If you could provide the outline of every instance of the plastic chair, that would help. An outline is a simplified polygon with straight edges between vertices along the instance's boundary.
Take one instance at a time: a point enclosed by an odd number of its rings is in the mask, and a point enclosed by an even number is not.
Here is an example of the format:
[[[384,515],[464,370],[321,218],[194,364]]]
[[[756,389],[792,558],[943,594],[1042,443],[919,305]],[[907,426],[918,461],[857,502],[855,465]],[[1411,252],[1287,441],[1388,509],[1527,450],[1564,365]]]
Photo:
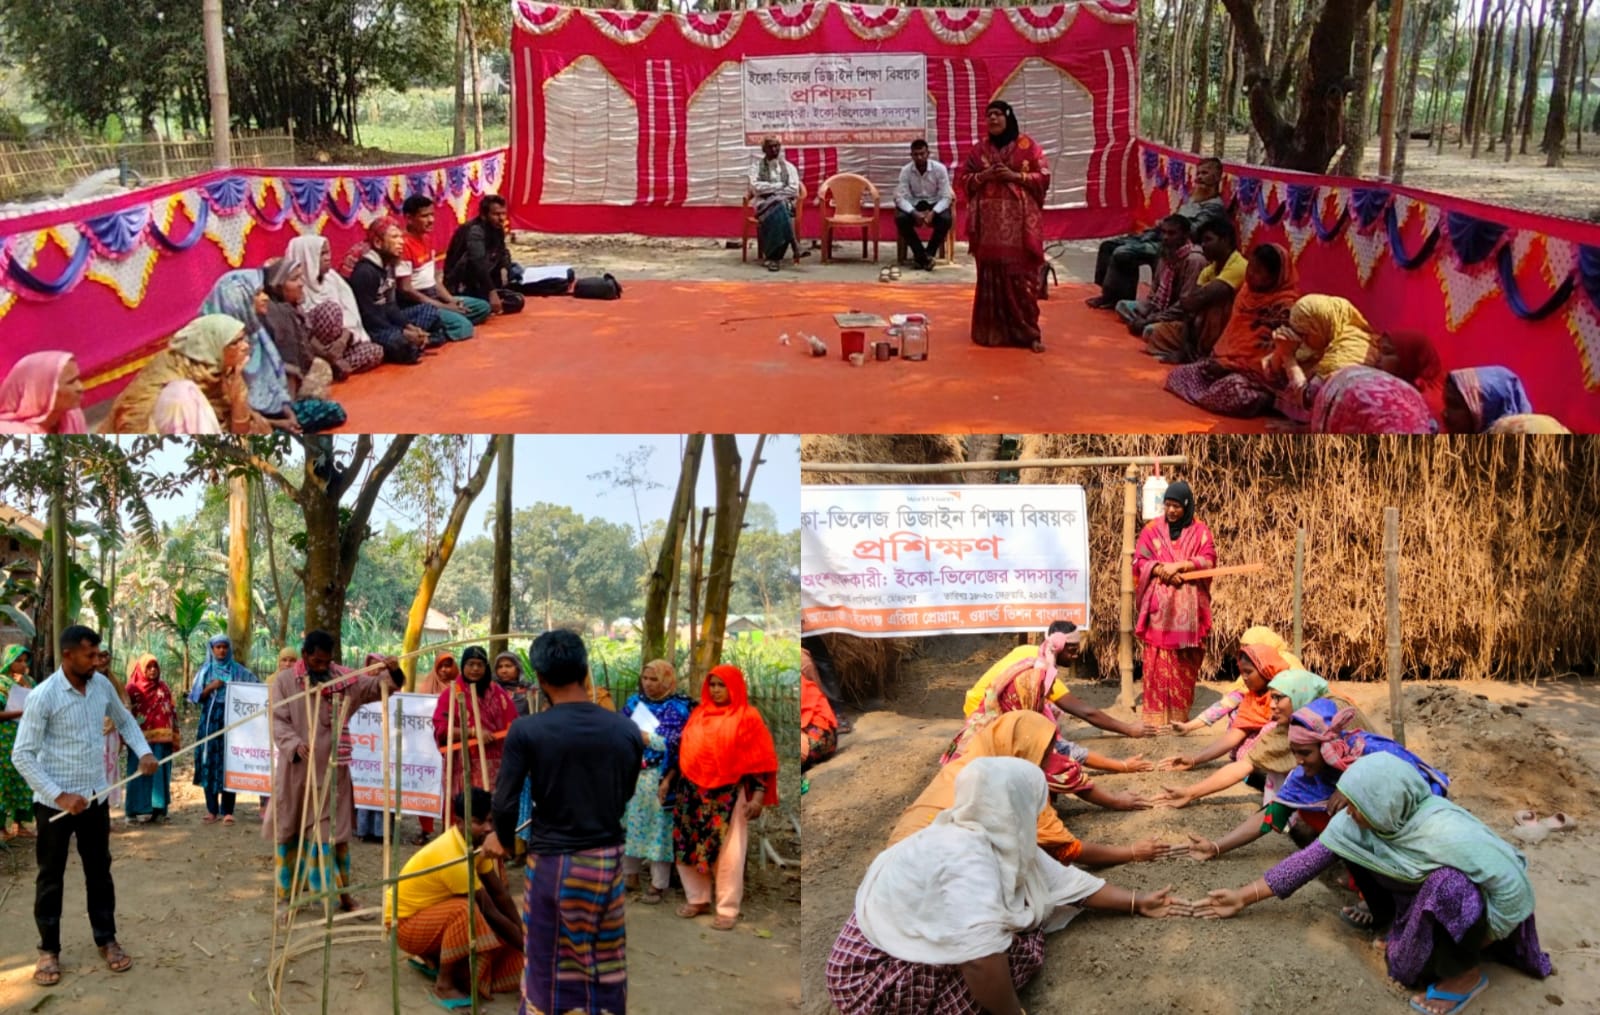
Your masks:
[[[875,185],[865,177],[851,173],[839,173],[825,180],[819,191],[819,208],[823,218],[822,229],[822,263],[832,262],[833,233],[842,229],[860,229],[862,233],[862,260],[867,258],[868,231],[871,231],[872,261],[878,261],[881,236],[880,194]],[[829,197],[833,199],[834,213],[829,212]],[[870,209],[867,199],[870,194]]]
[[[752,210],[754,194],[747,190],[742,204],[743,212],[743,219],[741,235],[741,262],[748,262],[749,245],[756,235],[757,220]],[[794,229],[796,241],[793,247],[793,260],[797,265],[801,259],[799,239],[802,235],[803,213],[808,192],[803,182],[799,182],[794,218]]]
[[[954,265],[956,256],[956,232],[962,221],[960,210],[960,197],[958,193],[953,200],[949,210],[952,216],[952,224],[944,239],[941,250],[938,252],[942,261],[947,264]],[[907,247],[896,229],[896,263],[907,263]],[[919,226],[915,228],[920,238],[924,231],[924,227]],[[927,227],[927,232],[931,235],[931,227]]]

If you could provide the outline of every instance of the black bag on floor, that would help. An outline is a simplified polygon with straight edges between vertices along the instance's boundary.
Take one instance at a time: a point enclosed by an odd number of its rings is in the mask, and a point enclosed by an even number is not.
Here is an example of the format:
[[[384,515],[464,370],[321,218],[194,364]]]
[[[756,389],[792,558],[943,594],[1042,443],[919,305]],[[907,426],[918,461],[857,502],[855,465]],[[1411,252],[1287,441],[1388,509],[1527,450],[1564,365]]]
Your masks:
[[[621,299],[622,287],[612,274],[607,273],[602,276],[578,279],[573,287],[572,294],[575,298],[585,299],[608,300]]]

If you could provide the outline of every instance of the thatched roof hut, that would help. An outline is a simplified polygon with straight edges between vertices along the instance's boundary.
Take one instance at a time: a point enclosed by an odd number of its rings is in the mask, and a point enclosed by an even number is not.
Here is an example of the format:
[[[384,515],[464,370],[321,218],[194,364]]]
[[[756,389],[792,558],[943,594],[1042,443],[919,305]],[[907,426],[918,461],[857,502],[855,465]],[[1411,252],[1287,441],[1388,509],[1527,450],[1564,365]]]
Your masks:
[[[1306,574],[1303,610],[1307,663],[1329,677],[1372,680],[1384,674],[1385,643],[1382,511],[1388,505],[1401,509],[1400,576],[1405,669],[1408,676],[1517,678],[1593,669],[1600,660],[1600,442],[1578,437],[1344,437],[1072,434],[1023,436],[1022,460],[1085,456],[1183,454],[1190,462],[1165,474],[1191,481],[1200,514],[1215,533],[1221,564],[1263,562],[1268,568],[1258,574],[1217,580],[1213,589],[1214,628],[1207,665],[1215,666],[1251,624],[1269,624],[1288,637],[1291,620],[1293,551],[1296,528],[1306,528]],[[1022,483],[1079,483],[1086,488],[1090,517],[1093,616],[1114,619],[1118,613],[1123,470],[1102,468],[1021,470]],[[803,441],[805,461],[956,461],[960,438],[839,435]],[[848,656],[864,653],[881,683],[918,641],[904,638],[875,649],[864,639],[834,638]],[[1115,622],[1095,624],[1094,657],[1104,676],[1116,673],[1117,632]],[[804,473],[803,482],[896,482],[896,477]],[[960,482],[958,475],[897,477],[918,482]]]

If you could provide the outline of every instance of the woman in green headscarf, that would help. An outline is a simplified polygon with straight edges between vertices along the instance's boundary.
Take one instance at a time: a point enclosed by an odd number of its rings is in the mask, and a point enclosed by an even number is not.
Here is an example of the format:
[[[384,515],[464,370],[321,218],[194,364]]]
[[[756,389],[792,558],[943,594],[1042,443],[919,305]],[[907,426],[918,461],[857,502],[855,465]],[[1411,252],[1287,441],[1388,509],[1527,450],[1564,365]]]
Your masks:
[[[1159,806],[1182,808],[1197,799],[1219,792],[1250,778],[1253,770],[1269,774],[1277,768],[1258,764],[1258,758],[1290,759],[1280,772],[1285,775],[1295,766],[1288,748],[1286,733],[1289,720],[1294,711],[1329,693],[1329,686],[1320,676],[1303,669],[1290,669],[1279,673],[1268,683],[1268,693],[1272,704],[1274,721],[1261,730],[1253,742],[1241,746],[1236,759],[1218,769],[1205,779],[1186,787],[1164,786],[1161,794],[1153,798]]]
[[[167,388],[187,382],[198,390],[222,431],[238,434],[266,434],[272,427],[249,405],[248,390],[242,371],[251,353],[244,325],[226,314],[207,314],[189,323],[172,336],[166,348],[157,353],[115,400],[106,433],[139,433],[176,432],[176,428],[161,426],[156,408]],[[209,431],[209,425],[195,428]]]
[[[1486,955],[1542,979],[1552,973],[1549,957],[1539,946],[1534,920],[1534,897],[1524,857],[1465,809],[1433,793],[1418,770],[1395,755],[1380,753],[1361,757],[1345,771],[1331,805],[1337,813],[1319,839],[1266,872],[1262,878],[1238,889],[1214,889],[1201,907],[1204,915],[1222,919],[1272,895],[1284,899],[1342,858],[1372,909],[1375,930],[1385,935],[1388,975],[1409,987],[1429,983],[1426,992],[1410,999],[1413,1010],[1440,1015],[1459,1011],[1489,984],[1479,962]]]
[[[32,688],[34,683],[29,676],[31,654],[25,645],[9,645],[0,656],[0,838],[10,839],[16,836],[33,837],[27,826],[32,817],[32,790],[12,763],[11,755],[22,709],[8,710],[6,701],[14,687]]]

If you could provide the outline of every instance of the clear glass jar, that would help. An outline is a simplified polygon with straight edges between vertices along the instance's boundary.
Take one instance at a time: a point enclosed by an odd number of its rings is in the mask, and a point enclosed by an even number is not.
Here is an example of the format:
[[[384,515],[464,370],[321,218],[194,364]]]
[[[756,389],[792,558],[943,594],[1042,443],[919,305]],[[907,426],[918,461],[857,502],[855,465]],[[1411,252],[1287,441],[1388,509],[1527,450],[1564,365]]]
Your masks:
[[[929,350],[929,329],[925,315],[916,314],[908,316],[900,328],[901,356],[905,361],[926,361]]]

